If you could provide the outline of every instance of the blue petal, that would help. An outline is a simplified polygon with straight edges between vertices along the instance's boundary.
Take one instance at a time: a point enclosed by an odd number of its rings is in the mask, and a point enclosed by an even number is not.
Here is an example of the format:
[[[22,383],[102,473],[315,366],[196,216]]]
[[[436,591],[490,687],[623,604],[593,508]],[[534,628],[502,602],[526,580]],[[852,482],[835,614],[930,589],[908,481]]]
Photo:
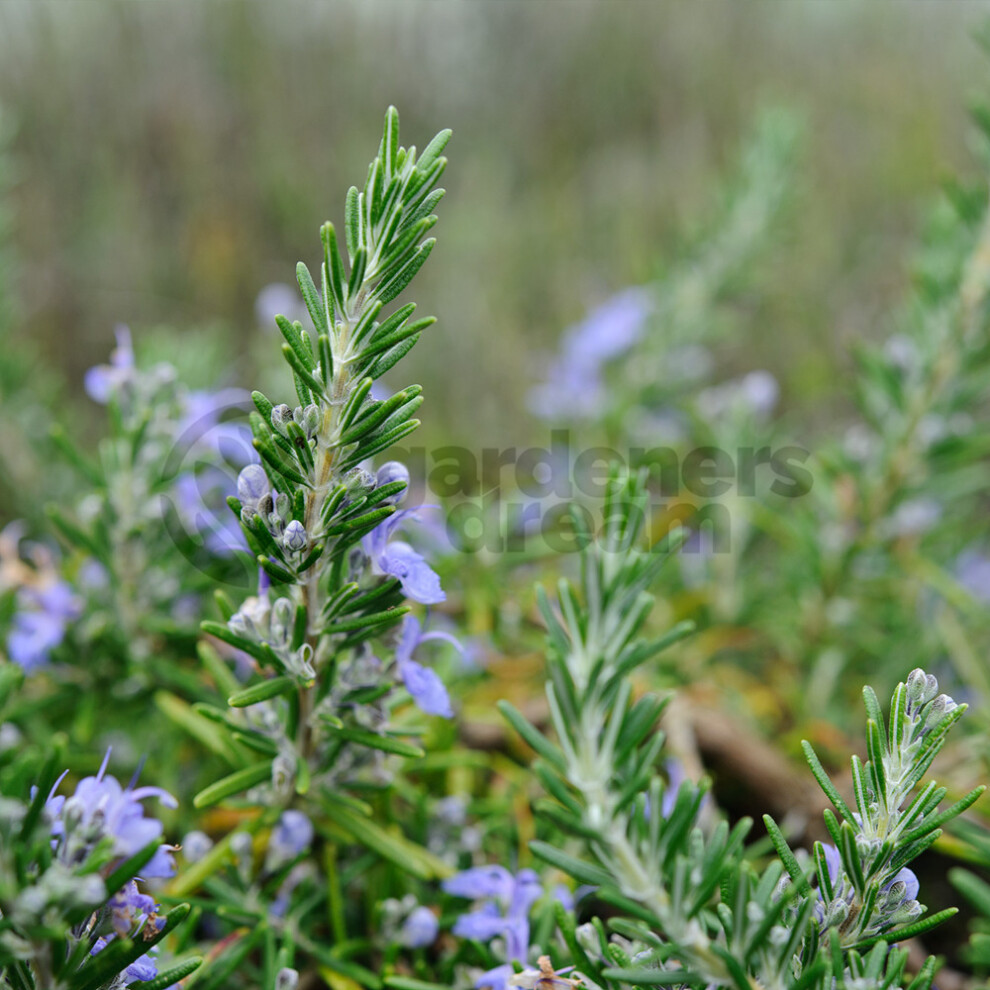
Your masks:
[[[453,718],[453,712],[448,693],[439,676],[433,671],[414,661],[410,660],[401,665],[400,672],[404,685],[420,709],[427,714]]]
[[[445,892],[454,896],[473,899],[485,897],[498,897],[506,900],[510,897],[514,884],[514,879],[508,870],[498,864],[471,868],[443,881],[442,886]]]
[[[446,596],[441,587],[439,577],[430,567],[423,556],[406,543],[398,541],[389,544],[381,555],[378,562],[383,572],[399,579],[405,596],[423,604],[435,604],[445,601]]]

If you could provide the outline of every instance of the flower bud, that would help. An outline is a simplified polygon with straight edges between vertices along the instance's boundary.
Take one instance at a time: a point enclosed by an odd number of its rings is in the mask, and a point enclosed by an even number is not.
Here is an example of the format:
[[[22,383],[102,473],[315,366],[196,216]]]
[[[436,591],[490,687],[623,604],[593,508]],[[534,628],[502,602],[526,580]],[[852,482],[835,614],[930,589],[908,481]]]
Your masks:
[[[302,409],[302,414],[299,418],[299,424],[303,430],[307,438],[311,438],[317,434],[319,430],[321,422],[321,417],[319,408],[316,404],[311,404]]]
[[[389,461],[382,465],[378,470],[375,481],[377,488],[396,482],[402,482],[406,489],[384,500],[383,504],[398,504],[405,496],[405,490],[408,490],[410,478],[409,472],[405,465],[397,461]]]
[[[276,977],[275,990],[296,990],[299,980],[299,974],[297,970],[287,967],[280,969]]]
[[[906,684],[908,691],[908,698],[915,709],[922,707],[936,695],[938,684],[935,676],[926,674],[921,668],[916,668],[909,674]]]
[[[185,860],[189,863],[195,863],[204,858],[213,846],[213,840],[205,833],[198,830],[190,831],[184,838],[181,847]]]
[[[283,522],[288,519],[291,513],[291,501],[288,495],[284,493],[276,493],[274,500],[274,510],[279,519]]]
[[[351,470],[344,476],[343,481],[350,496],[352,496],[374,488],[376,484],[376,479],[370,472],[362,468],[358,467]]]
[[[293,419],[292,409],[286,404],[281,404],[274,407],[271,414],[271,419],[272,427],[280,434],[284,437],[288,436],[286,423]]]
[[[954,711],[958,706],[952,698],[943,693],[937,696],[932,703],[928,715],[924,729],[925,734],[930,732],[938,727],[952,711]]]
[[[237,495],[239,499],[245,506],[256,504],[270,489],[270,482],[263,468],[257,464],[251,464],[243,468],[239,474],[237,482]]]
[[[308,540],[306,531],[302,524],[296,520],[292,520],[286,527],[283,537],[284,546],[289,550],[293,552],[297,552],[302,551],[306,547]]]

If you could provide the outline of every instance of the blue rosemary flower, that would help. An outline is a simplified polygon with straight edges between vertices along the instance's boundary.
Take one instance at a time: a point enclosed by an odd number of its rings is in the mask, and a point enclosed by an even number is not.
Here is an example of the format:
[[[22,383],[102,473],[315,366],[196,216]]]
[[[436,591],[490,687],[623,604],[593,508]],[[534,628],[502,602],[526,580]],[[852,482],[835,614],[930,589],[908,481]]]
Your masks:
[[[184,473],[177,478],[172,490],[178,515],[185,526],[203,537],[203,544],[211,553],[226,557],[238,550],[247,550],[247,544],[240,526],[229,510],[225,501],[227,496],[234,493],[235,485],[224,471],[213,465],[207,465],[199,471]]]
[[[282,315],[292,322],[298,320],[308,326],[309,315],[299,296],[298,289],[285,283],[277,282],[264,286],[257,295],[255,302],[255,316],[259,327],[274,327],[276,316]]]
[[[408,519],[419,519],[413,510],[400,510],[388,517],[363,538],[362,545],[375,573],[394,577],[399,580],[405,595],[412,600],[425,604],[436,604],[444,601],[446,596],[441,587],[439,577],[431,568],[424,557],[403,540],[391,540],[392,533]]]
[[[774,376],[767,370],[755,370],[738,379],[712,386],[701,391],[696,399],[698,410],[704,418],[711,420],[737,413],[751,416],[758,420],[765,420],[776,406],[780,391],[779,384]]]
[[[957,580],[975,599],[984,603],[990,603],[990,558],[980,552],[972,550],[967,550],[958,557],[955,568]]]
[[[404,618],[395,655],[399,676],[415,702],[424,713],[449,718],[454,717],[448,691],[437,673],[412,659],[413,654],[423,642],[431,640],[442,640],[451,644],[461,653],[462,648],[458,640],[448,633],[439,631],[423,632],[421,623],[415,616],[407,614]]]
[[[48,663],[51,653],[63,640],[69,623],[79,617],[81,610],[80,601],[66,582],[60,579],[46,585],[21,587],[17,596],[17,609],[7,641],[7,648],[10,659],[29,673]]]
[[[57,781],[45,805],[45,812],[50,823],[57,858],[70,866],[84,861],[96,845],[105,838],[111,839],[115,858],[124,859],[137,853],[162,834],[163,826],[157,819],[146,816],[142,800],[155,796],[167,807],[177,807],[177,801],[160,787],[122,787],[115,777],[106,773],[110,753],[109,749],[96,776],[82,778],[71,797],[54,794],[65,774]],[[153,858],[142,870],[144,878],[169,877],[175,873],[171,846],[163,843]]]
[[[243,464],[258,460],[253,448],[251,429],[244,420],[224,420],[224,416],[231,412],[243,413],[250,408],[250,393],[241,388],[223,388],[216,391],[197,390],[188,392],[183,396],[181,417],[176,426],[176,439],[187,446],[211,451],[232,462]]]
[[[107,404],[113,394],[133,379],[136,374],[134,353],[129,328],[119,324],[115,329],[117,347],[111,352],[110,364],[93,366],[84,375],[84,387],[87,394],[92,400],[101,404]]]
[[[307,850],[312,842],[314,831],[310,819],[303,813],[297,810],[290,809],[283,812],[270,837],[267,855],[266,865],[269,870],[274,870],[295,859]]]
[[[133,782],[126,787],[106,772],[110,754],[109,749],[97,774],[81,779],[69,797],[55,794],[65,774],[56,782],[45,804],[45,813],[53,839],[52,846],[56,862],[64,868],[81,865],[98,845],[110,839],[114,859],[102,868],[107,876],[120,861],[136,854],[158,838],[164,830],[161,822],[145,815],[142,800],[156,796],[165,806],[176,807],[175,798],[159,787],[135,787]],[[105,909],[94,914],[86,930],[98,935],[89,955],[98,955],[114,938],[132,938],[143,932],[160,931],[164,923],[154,898],[140,891],[135,878],[131,878],[108,901]],[[171,847],[163,843],[142,870],[143,878],[168,877],[175,875]],[[122,974],[124,982],[153,979],[158,973],[153,949],[129,965]]]
[[[530,936],[529,913],[531,906],[542,896],[543,890],[538,876],[533,870],[524,869],[514,876],[503,867],[495,865],[472,868],[443,881],[443,889],[450,895],[484,901],[483,905],[459,917],[452,930],[457,936],[484,941],[500,936],[504,941],[506,962],[482,974],[476,982],[475,987],[505,990],[514,974],[513,961],[525,966],[530,956]]]
[[[633,287],[615,294],[587,315],[585,319],[565,332],[559,358],[549,367],[546,381],[530,393],[530,406],[537,415],[551,419],[570,416],[589,417],[598,412],[604,401],[604,388],[601,375],[602,366],[630,349],[641,337],[648,319],[656,305],[653,293],[645,287]]]

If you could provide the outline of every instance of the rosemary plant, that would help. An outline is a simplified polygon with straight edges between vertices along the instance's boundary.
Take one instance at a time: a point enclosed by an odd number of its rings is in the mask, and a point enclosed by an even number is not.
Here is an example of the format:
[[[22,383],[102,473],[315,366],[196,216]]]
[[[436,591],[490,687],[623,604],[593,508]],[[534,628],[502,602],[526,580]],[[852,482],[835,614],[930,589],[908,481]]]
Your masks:
[[[502,712],[537,754],[532,770],[548,793],[535,810],[559,828],[558,842],[533,841],[534,855],[596,890],[596,897],[614,909],[605,926],[597,922],[582,939],[565,909],[557,910],[565,947],[549,954],[572,965],[589,986],[667,985],[781,988],[902,984],[906,953],[889,946],[927,931],[954,911],[927,916],[917,900],[918,882],[906,866],[938,837],[941,825],[970,806],[984,789],[980,787],[939,811],[947,790],[930,780],[917,790],[950,729],[966,709],[938,692],[935,678],[917,669],[893,694],[889,731],[874,693],[866,688],[868,760],[851,759],[855,801],[846,803],[809,746],[805,747],[813,772],[837,811],[826,811],[824,820],[835,845],[816,844],[812,860],[796,857],[771,817],[765,822],[780,858],[759,869],[748,859],[744,843],[750,821],[704,829],[698,817],[707,787],[684,781],[676,789],[655,770],[664,740],[656,725],[665,701],[648,693],[635,699],[633,673],[689,629],[680,626],[658,641],[639,636],[653,601],[647,589],[669,554],[669,547],[645,541],[648,502],[644,476],[615,476],[611,484],[604,532],[599,542],[583,533],[580,592],[562,579],[555,602],[542,595],[541,610],[548,628],[548,702],[554,742],[505,702]],[[931,959],[910,985],[928,987],[935,968]]]

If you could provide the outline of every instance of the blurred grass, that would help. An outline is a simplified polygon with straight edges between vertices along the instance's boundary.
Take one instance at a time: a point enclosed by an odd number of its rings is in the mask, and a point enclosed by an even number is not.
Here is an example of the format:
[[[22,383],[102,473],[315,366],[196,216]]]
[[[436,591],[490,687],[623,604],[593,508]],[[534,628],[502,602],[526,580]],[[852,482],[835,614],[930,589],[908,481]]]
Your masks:
[[[15,245],[22,263],[23,332],[80,396],[80,375],[109,352],[113,323],[176,328],[181,364],[203,371],[202,334],[217,335],[230,363],[214,370],[224,382],[251,385],[271,361],[274,331],[255,326],[254,299],[263,284],[291,280],[296,259],[316,262],[318,222],[341,217],[343,190],[363,174],[388,103],[401,111],[404,141],[421,146],[443,125],[454,128],[437,251],[417,281],[417,301],[441,319],[404,366],[402,378],[426,386],[422,442],[513,445],[539,436],[523,401],[559,331],[605,293],[647,279],[705,213],[707,197],[758,105],[784,102],[805,113],[809,123],[802,190],[782,247],[767,261],[752,338],[731,341],[723,358],[730,367],[769,366],[784,382],[785,400],[824,421],[840,406],[847,345],[857,337],[884,335],[901,292],[921,207],[946,174],[968,169],[966,100],[987,87],[987,65],[971,35],[990,11],[986,3],[822,2],[546,2],[186,3],[7,2],[0,5],[0,100],[16,117]]]

